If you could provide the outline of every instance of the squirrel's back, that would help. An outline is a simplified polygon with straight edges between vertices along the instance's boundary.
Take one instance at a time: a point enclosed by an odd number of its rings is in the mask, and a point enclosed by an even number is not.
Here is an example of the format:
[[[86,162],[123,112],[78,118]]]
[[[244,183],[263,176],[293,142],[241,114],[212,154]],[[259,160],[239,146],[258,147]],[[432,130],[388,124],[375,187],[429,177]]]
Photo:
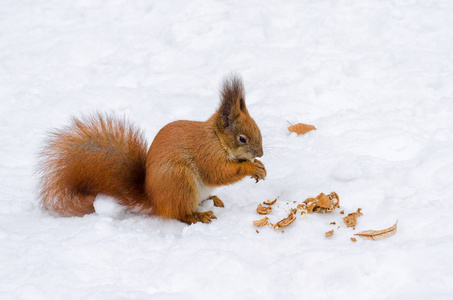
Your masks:
[[[90,117],[74,118],[71,125],[62,130],[51,133],[50,139],[42,153],[39,169],[41,179],[40,186],[40,200],[44,208],[64,216],[80,216],[94,212],[93,202],[98,194],[102,194],[116,198],[121,204],[133,207],[133,203],[139,205],[136,210],[145,211],[150,207],[147,200],[144,189],[146,166],[147,144],[140,131],[125,121],[98,114]]]

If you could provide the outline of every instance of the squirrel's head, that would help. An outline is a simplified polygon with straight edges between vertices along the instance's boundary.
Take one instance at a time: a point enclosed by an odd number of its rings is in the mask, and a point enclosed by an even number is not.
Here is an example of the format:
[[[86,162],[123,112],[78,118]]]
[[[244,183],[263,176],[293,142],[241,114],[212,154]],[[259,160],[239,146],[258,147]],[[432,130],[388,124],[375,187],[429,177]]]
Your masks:
[[[261,157],[263,154],[262,139],[260,131],[255,122],[248,113],[245,102],[245,94],[243,84],[240,77],[234,75],[224,80],[221,92],[221,101],[219,110],[216,113],[216,123],[219,136],[227,152],[230,159],[241,161],[251,161],[257,157]]]

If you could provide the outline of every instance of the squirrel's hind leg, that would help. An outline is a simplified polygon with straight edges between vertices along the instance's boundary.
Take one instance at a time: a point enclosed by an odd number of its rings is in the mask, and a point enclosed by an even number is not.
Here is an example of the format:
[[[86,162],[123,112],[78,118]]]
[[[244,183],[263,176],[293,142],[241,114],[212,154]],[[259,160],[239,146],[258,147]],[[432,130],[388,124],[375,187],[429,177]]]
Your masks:
[[[191,224],[199,222],[206,223],[211,223],[212,219],[216,219],[216,217],[213,213],[212,211],[208,211],[204,212],[195,212],[192,214],[187,215],[181,218],[180,217],[180,221],[185,222],[183,223]],[[213,200],[214,206],[217,207],[224,207],[224,205],[223,201],[216,196],[213,195],[206,199],[207,200]]]
[[[213,213],[212,211],[207,211],[205,212],[195,212],[191,214],[185,216],[179,219],[182,222],[189,224],[189,225],[195,223],[199,222],[206,223],[211,223],[212,219],[216,219],[216,217]]]

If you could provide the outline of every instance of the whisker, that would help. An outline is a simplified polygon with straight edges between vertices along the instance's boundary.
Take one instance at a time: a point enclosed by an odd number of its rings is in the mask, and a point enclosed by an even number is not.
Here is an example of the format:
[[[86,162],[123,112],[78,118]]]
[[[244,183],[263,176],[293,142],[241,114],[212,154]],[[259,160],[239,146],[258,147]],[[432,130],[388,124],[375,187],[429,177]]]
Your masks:
[[[281,157],[278,155],[280,155],[278,151],[275,150],[278,150],[274,147],[264,147],[265,156],[266,155],[268,155],[274,157]]]

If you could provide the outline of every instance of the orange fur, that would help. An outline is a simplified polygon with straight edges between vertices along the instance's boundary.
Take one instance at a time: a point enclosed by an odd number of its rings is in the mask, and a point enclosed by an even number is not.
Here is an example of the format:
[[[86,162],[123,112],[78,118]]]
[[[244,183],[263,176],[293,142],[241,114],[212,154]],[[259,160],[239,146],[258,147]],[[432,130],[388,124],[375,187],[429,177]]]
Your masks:
[[[150,208],[150,203],[144,195],[144,184],[146,152],[147,146],[140,132],[122,121],[106,116],[99,115],[79,120],[74,118],[71,126],[53,133],[41,156],[40,170],[41,176],[41,200],[43,207],[64,216],[81,216],[85,214],[94,212],[93,203],[97,194],[102,194],[114,197],[123,205],[129,206],[138,202],[145,208]]]
[[[131,211],[139,213],[177,219],[187,223],[207,222],[216,217],[210,212],[200,213],[196,211],[205,190],[214,187],[234,183],[247,176],[251,176],[258,180],[265,178],[266,172],[263,164],[254,158],[263,154],[261,136],[259,129],[246,109],[242,82],[237,76],[224,81],[221,93],[221,104],[219,109],[207,122],[187,121],[177,121],[164,126],[156,136],[147,153],[147,147],[140,131],[120,120],[107,116],[98,115],[88,118],[74,119],[71,126],[53,133],[42,154],[40,167],[41,181],[40,198],[44,208],[64,216],[80,216],[94,212],[93,203],[98,194],[112,196]]]

